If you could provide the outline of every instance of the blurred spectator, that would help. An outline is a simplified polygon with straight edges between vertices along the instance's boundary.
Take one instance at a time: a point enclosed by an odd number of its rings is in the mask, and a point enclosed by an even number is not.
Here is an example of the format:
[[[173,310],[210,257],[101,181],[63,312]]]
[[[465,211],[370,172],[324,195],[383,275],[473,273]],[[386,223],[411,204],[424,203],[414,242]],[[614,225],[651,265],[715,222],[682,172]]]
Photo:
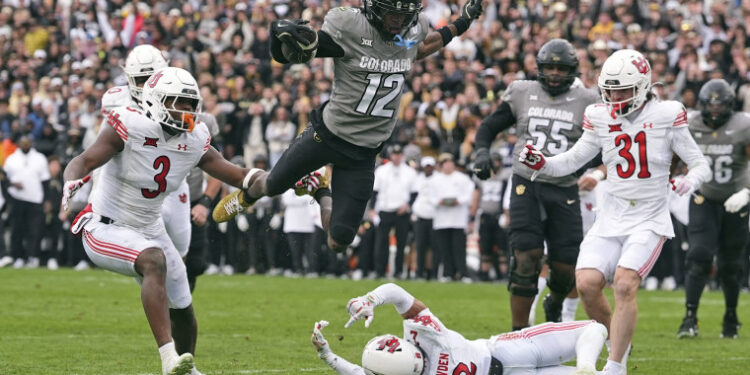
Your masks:
[[[284,208],[284,216],[283,231],[289,243],[292,261],[292,271],[298,275],[302,275],[306,273],[303,260],[304,257],[307,264],[310,265],[314,263],[317,265],[317,259],[315,259],[312,237],[315,229],[314,218],[316,211],[320,209],[314,205],[310,205],[310,196],[297,196],[294,191],[290,189],[283,194],[281,198],[282,204]],[[316,267],[309,265],[307,274],[309,277],[317,277],[318,275]]]
[[[457,170],[453,155],[449,153],[442,153],[439,159],[440,171],[433,180],[433,184],[437,187],[432,195],[432,203],[436,208],[433,223],[435,244],[440,252],[440,258],[443,263],[443,269],[442,276],[438,275],[439,279],[446,281],[451,279],[466,282],[471,282],[466,266],[466,233],[469,223],[469,205],[475,185],[467,175]],[[433,267],[438,267],[438,264],[433,264]]]
[[[4,168],[9,180],[9,192],[11,199],[11,244],[11,256],[15,258],[14,268],[20,268],[25,265],[29,268],[35,268],[39,266],[39,249],[41,238],[41,232],[44,221],[43,212],[43,203],[46,189],[50,179],[50,173],[46,158],[32,147],[32,139],[28,136],[23,136],[18,140],[19,148],[6,159]]]
[[[438,189],[433,182],[435,174],[434,173],[436,161],[432,156],[426,156],[421,159],[420,165],[422,170],[417,177],[415,184],[417,193],[417,197],[413,205],[413,212],[416,219],[414,226],[417,270],[416,268],[416,279],[434,279],[436,275],[437,269],[436,264],[439,264],[438,252],[436,250],[436,243],[433,239],[433,219],[435,212],[435,207],[432,202],[432,195],[436,194],[434,190]],[[429,253],[432,262],[427,262]]]

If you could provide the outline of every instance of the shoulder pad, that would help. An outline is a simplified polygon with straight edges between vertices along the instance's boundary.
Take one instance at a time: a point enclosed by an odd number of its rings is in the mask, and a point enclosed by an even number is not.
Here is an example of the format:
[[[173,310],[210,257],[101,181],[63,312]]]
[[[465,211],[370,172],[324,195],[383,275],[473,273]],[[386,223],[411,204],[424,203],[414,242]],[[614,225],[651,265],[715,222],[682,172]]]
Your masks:
[[[127,86],[117,86],[111,88],[104,93],[102,97],[102,109],[110,109],[116,107],[129,105],[132,100]]]

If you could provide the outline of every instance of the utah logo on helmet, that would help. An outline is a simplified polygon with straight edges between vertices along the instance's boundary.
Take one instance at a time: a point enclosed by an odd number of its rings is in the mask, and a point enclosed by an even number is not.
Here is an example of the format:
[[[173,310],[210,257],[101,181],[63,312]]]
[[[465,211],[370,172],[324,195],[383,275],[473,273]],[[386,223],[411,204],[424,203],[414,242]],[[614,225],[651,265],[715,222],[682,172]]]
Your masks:
[[[147,116],[169,130],[183,132],[192,132],[198,114],[201,110],[202,102],[198,85],[194,77],[184,69],[173,67],[167,67],[153,74],[143,86],[143,106]]]
[[[424,356],[420,349],[411,343],[394,335],[389,334],[375,337],[368,342],[365,347],[362,356],[362,366],[366,374],[371,375],[379,374],[400,375],[418,375],[422,373],[424,365]]]

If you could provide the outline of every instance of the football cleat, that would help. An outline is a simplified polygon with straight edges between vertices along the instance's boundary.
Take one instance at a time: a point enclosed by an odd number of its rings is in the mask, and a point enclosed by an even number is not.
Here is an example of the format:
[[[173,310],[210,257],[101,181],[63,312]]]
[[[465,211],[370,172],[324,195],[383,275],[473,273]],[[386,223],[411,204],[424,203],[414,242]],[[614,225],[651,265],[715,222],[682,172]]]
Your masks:
[[[263,170],[254,168],[249,171],[243,182],[243,188],[236,190],[222,198],[213,209],[212,214],[213,220],[217,223],[222,223],[228,221],[254,204],[257,199],[247,200],[247,196],[243,193],[252,185],[253,177],[260,176]]]
[[[698,325],[697,318],[690,316],[685,316],[676,336],[681,339],[684,338],[694,337],[698,336]]]
[[[193,355],[189,353],[185,353],[177,357],[168,363],[163,363],[163,375],[186,375],[190,374],[194,366],[195,368]]]
[[[722,332],[720,336],[721,338],[725,338],[736,339],[738,336],[738,331],[741,326],[736,316],[729,316],[725,315],[723,320],[722,327]]]
[[[562,322],[562,303],[554,304],[549,294],[544,298],[543,304],[543,308],[545,313],[545,317],[547,322]]]
[[[317,170],[306,175],[298,181],[295,184],[294,190],[296,195],[300,196],[309,195],[314,197],[316,192],[320,189],[328,188],[330,185],[330,179],[327,172],[327,168],[324,166]]]

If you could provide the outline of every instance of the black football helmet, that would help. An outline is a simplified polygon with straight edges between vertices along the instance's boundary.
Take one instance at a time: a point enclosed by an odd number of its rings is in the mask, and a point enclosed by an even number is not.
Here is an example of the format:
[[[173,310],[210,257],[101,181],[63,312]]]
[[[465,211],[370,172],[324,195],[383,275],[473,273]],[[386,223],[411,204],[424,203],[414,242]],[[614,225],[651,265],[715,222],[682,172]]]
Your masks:
[[[732,116],[735,96],[734,90],[731,87],[724,79],[712,79],[703,85],[699,93],[699,100],[701,107],[701,115],[705,124],[713,128],[717,128],[725,124]]]
[[[576,50],[568,41],[561,39],[552,39],[543,45],[537,55],[538,80],[542,86],[550,95],[555,96],[568,91],[575,79],[579,74],[578,68],[579,62]],[[568,72],[565,76],[553,75],[549,76],[544,73],[544,66],[562,66],[568,68]],[[555,83],[555,86],[550,86],[550,83]]]
[[[389,39],[402,34],[417,23],[418,15],[422,9],[421,0],[364,0],[364,13],[369,22],[386,37]],[[399,24],[391,25],[386,23],[386,15],[390,15],[396,18],[404,18]]]

